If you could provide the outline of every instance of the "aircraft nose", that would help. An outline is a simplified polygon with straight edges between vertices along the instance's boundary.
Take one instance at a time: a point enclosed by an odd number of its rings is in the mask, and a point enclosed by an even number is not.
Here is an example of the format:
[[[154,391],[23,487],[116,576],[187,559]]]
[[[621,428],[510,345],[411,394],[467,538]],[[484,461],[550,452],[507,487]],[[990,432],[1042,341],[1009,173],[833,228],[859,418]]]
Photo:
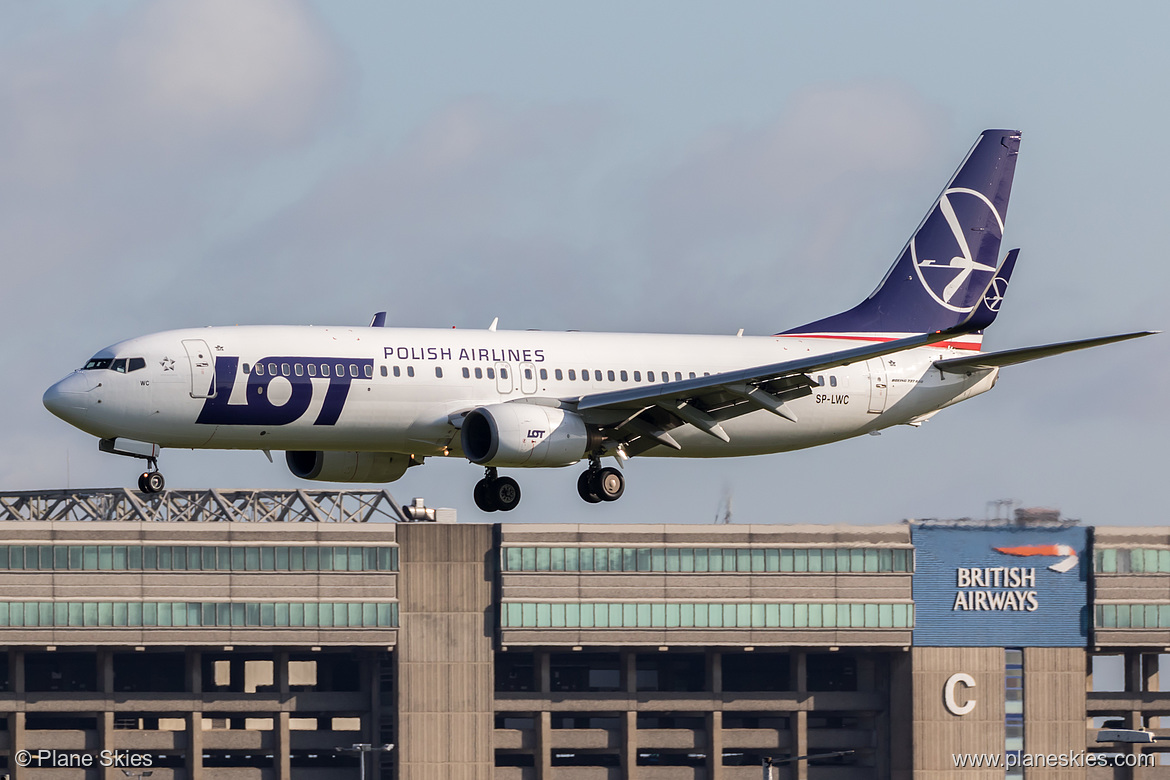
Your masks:
[[[47,389],[43,396],[43,404],[54,415],[74,425],[86,416],[89,406],[89,393],[91,389],[90,382],[78,372],[74,372]]]

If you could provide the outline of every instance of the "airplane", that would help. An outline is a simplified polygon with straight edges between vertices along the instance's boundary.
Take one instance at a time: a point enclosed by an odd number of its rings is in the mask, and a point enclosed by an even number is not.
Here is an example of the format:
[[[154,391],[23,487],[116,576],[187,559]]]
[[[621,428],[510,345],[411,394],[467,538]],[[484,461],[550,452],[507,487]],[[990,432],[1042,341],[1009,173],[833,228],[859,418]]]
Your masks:
[[[587,461],[576,487],[589,503],[617,500],[626,488],[622,470],[601,464],[611,456],[621,468],[633,457],[737,457],[809,448],[903,424],[919,426],[942,409],[992,389],[1002,367],[1075,350],[1151,335],[1145,331],[996,352],[981,352],[983,334],[1000,310],[1019,250],[997,262],[1020,141],[1018,130],[986,130],[978,138],[874,292],[849,310],[769,336],[498,331],[498,318],[485,330],[395,328],[380,311],[368,327],[248,326],[171,330],[109,345],[45,392],[42,402],[53,414],[99,439],[99,450],[147,460],[138,488],[149,495],[165,489],[157,461],[162,448],[241,449],[284,451],[287,466],[297,478],[335,482],[391,482],[431,457],[461,457],[485,469],[474,489],[475,504],[485,512],[514,510],[521,498],[520,486],[502,468],[565,467]]]

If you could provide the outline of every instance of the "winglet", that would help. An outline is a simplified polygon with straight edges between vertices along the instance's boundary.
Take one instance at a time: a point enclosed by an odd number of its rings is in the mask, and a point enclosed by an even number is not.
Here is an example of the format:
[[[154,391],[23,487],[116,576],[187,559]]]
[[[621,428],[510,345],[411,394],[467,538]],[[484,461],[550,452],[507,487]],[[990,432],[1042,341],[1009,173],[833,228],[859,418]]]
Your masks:
[[[966,322],[963,323],[963,328],[969,332],[980,331],[984,330],[994,322],[1001,306],[1020,251],[1017,247],[1010,250],[1002,264],[988,284],[979,303]]]

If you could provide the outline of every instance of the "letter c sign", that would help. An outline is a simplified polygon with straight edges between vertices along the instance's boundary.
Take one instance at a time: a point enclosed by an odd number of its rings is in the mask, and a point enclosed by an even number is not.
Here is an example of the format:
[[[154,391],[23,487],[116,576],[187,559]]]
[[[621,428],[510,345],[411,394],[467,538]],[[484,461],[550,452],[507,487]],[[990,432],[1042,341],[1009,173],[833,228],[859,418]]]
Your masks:
[[[967,688],[976,688],[976,682],[970,675],[960,672],[952,675],[948,678],[944,686],[944,704],[949,712],[957,716],[963,716],[973,711],[976,705],[976,700],[973,696],[967,700],[965,704],[960,705],[956,700],[956,689],[960,683]]]

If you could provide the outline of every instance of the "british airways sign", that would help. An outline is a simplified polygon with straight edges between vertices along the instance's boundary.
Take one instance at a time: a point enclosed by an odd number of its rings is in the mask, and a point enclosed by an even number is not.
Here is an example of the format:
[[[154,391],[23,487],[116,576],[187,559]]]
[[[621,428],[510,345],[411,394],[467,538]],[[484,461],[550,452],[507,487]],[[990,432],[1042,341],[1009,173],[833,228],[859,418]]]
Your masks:
[[[1087,577],[1084,570],[1086,530],[1078,527],[1026,527],[1010,526],[916,525],[912,531],[916,562],[913,587],[916,617],[914,645],[926,646],[1085,646],[1087,639]]]

